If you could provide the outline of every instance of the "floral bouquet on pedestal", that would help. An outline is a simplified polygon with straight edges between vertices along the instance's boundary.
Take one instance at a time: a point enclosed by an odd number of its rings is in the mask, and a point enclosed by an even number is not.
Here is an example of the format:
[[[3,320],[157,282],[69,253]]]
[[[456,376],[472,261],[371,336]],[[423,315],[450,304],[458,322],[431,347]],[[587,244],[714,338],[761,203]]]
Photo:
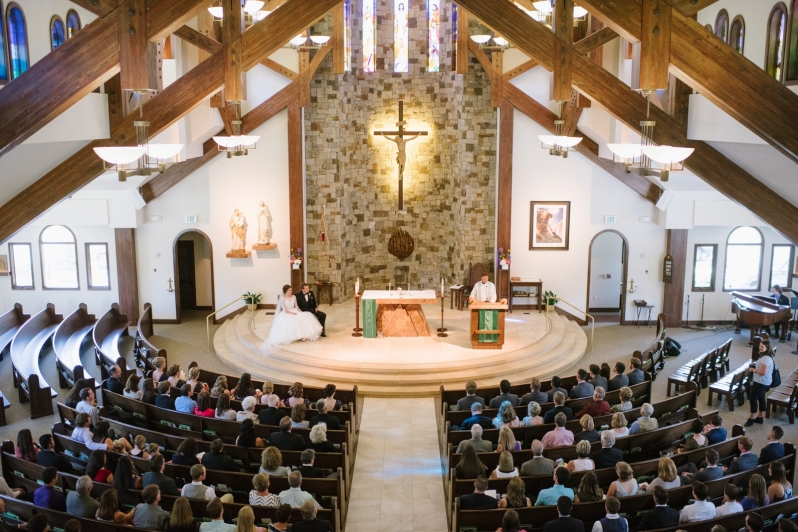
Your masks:
[[[501,265],[502,270],[508,270],[511,260],[511,254],[510,249],[505,250],[502,248],[498,248],[499,261],[500,267]]]
[[[291,249],[290,262],[293,269],[300,269],[303,259],[303,254],[302,256],[303,248],[297,248],[295,249]]]

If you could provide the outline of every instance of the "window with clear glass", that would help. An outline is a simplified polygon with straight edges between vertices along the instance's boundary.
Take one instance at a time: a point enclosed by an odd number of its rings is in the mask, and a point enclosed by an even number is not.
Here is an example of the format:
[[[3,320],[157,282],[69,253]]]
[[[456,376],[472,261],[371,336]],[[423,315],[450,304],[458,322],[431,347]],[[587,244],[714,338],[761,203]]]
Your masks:
[[[761,232],[753,227],[739,227],[732,231],[727,240],[724,276],[724,291],[758,291],[760,287],[760,278],[763,250],[763,238]]]
[[[783,77],[785,48],[787,21],[787,13],[786,6],[782,3],[777,3],[771,11],[768,21],[766,49],[766,63],[765,68],[768,74],[773,77],[778,81],[782,81]]]
[[[730,44],[734,50],[741,54],[742,54],[744,49],[745,29],[745,24],[742,16],[738,15],[733,19],[731,26],[731,31]]]
[[[72,232],[64,226],[47,226],[40,235],[40,246],[42,270],[42,284],[44,289],[67,290],[75,290],[79,288],[76,240]]]
[[[376,51],[377,31],[376,0],[363,0],[363,72],[368,73],[375,72],[376,68]]]
[[[25,18],[21,8],[15,3],[10,3],[7,9],[7,21],[9,48],[10,70],[10,78],[15,79],[28,69],[29,65],[29,57],[27,37],[27,31]]]
[[[715,290],[716,265],[717,259],[717,250],[718,246],[715,244],[696,244],[694,256],[693,272],[692,291],[708,291],[710,292]]]
[[[66,38],[66,32],[64,24],[61,18],[56,15],[51,20],[51,49],[53,50],[59,47],[65,42]]]
[[[12,289],[17,290],[31,290],[35,289],[33,272],[32,249],[30,243],[9,243],[9,248],[11,272]]]
[[[794,252],[794,247],[789,244],[774,244],[772,248],[771,261],[771,267],[769,287],[776,285],[783,287],[789,287],[792,279],[791,268]]]
[[[729,34],[729,17],[727,12],[725,9],[721,9],[716,18],[714,31],[715,35],[723,41],[723,42],[728,43]]]
[[[110,281],[108,247],[107,243],[85,243],[86,250],[87,272],[88,288],[91,290],[111,290]]]

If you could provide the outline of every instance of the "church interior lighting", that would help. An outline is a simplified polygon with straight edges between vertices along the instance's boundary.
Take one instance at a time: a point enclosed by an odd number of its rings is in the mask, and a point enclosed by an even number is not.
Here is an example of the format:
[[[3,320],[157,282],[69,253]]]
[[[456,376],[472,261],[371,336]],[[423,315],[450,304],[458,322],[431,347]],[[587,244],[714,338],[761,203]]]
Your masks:
[[[240,117],[240,106],[241,102],[230,102],[235,114],[234,119],[230,121],[233,135],[227,136],[214,136],[213,140],[217,143],[219,151],[225,151],[228,158],[248,155],[249,149],[256,149],[256,145],[260,137],[253,135],[242,135],[241,132],[242,121]]]
[[[542,148],[548,150],[550,155],[566,158],[568,157],[568,152],[573,150],[583,139],[582,137],[572,137],[563,134],[564,121],[562,118],[562,109],[564,102],[557,102],[559,106],[559,118],[554,121],[555,127],[555,135],[548,134],[537,135],[542,144]]]
[[[553,9],[552,4],[550,0],[541,0],[533,2],[532,4],[536,11],[528,11],[529,14],[538,21],[550,26]],[[573,16],[574,24],[584,20],[588,12],[584,7],[574,5]]]

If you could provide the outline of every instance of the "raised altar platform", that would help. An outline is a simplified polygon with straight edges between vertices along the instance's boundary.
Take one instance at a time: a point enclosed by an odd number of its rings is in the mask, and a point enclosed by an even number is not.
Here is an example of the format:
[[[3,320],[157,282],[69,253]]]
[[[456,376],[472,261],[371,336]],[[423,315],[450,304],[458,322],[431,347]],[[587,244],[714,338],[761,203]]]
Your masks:
[[[416,290],[412,291],[386,290],[365,290],[361,297],[363,329],[363,337],[367,338],[388,337],[409,337],[430,336],[430,331],[422,305],[434,305],[438,300],[434,290]]]

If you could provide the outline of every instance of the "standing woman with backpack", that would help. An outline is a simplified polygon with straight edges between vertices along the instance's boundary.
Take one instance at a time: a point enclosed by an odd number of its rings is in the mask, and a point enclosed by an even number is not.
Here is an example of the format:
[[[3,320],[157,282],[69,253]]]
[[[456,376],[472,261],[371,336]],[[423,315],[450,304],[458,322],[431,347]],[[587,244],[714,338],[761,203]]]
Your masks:
[[[750,427],[756,424],[764,424],[764,419],[766,412],[766,395],[773,382],[773,376],[775,365],[774,355],[769,336],[767,333],[762,333],[760,337],[759,352],[760,356],[755,362],[749,365],[748,371],[752,373],[753,380],[750,391],[750,415],[744,426]]]

